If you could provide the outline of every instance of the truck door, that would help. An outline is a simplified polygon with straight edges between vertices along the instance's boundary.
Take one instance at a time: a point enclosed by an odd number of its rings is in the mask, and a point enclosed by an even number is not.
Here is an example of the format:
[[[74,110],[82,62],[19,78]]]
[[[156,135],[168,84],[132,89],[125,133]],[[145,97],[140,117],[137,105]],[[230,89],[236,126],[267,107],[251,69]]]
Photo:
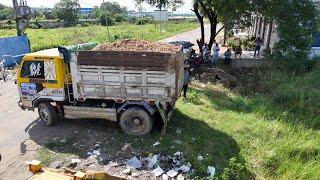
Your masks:
[[[32,60],[28,59],[23,61],[20,71],[18,75],[18,84],[20,96],[20,99],[24,107],[29,108],[34,108],[34,102],[43,99],[54,101],[63,101],[65,92],[64,91],[64,84],[63,77],[61,73],[64,72],[62,68],[62,60],[56,59],[38,59]]]

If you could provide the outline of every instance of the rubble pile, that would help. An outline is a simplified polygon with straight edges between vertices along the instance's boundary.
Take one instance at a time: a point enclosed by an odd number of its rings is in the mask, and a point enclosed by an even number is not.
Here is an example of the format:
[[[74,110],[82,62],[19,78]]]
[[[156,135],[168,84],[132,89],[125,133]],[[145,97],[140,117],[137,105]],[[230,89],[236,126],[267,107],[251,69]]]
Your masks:
[[[173,54],[181,50],[181,47],[172,44],[168,44],[156,42],[151,42],[143,40],[133,39],[126,39],[128,40],[118,41],[120,42],[110,43],[100,44],[93,49],[95,51],[126,51],[145,52],[153,52],[168,53]]]
[[[236,78],[229,73],[224,71],[224,70],[217,68],[201,67],[202,72],[200,76],[200,82],[205,83],[211,82],[212,83],[216,83],[218,82],[224,85],[225,87],[232,88],[236,86],[237,78]]]

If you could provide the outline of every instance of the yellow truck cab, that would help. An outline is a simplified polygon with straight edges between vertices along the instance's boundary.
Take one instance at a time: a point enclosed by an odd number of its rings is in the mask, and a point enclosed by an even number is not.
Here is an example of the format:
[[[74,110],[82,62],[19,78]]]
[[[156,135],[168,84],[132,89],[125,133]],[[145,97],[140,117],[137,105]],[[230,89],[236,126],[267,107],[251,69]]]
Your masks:
[[[50,49],[28,54],[24,57],[21,63],[20,69],[18,73],[17,81],[19,89],[20,96],[20,100],[19,105],[25,109],[34,110],[42,100],[43,101],[61,102],[65,101],[65,86],[66,74],[68,74],[66,65],[58,50],[59,49]]]
[[[153,126],[156,115],[160,115],[163,122],[162,133],[165,133],[166,126],[173,113],[175,103],[179,97],[183,83],[183,54],[179,47],[172,53],[139,52],[111,51],[105,51],[91,50],[97,45],[92,43],[69,47],[61,47],[29,54],[24,57],[21,63],[18,74],[17,81],[20,97],[19,105],[22,109],[33,110],[38,109],[39,116],[45,125],[51,126],[61,119],[88,119],[90,118],[110,120],[118,123],[124,132],[131,135],[144,135],[149,133]]]

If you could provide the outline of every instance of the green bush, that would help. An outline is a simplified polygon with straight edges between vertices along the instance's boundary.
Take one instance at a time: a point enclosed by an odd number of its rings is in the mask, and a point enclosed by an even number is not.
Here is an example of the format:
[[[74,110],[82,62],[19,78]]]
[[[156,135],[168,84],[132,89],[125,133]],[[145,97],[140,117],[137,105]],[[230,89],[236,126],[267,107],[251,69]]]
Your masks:
[[[100,21],[101,25],[106,26],[107,26],[107,24],[108,21],[108,26],[112,26],[116,24],[115,23],[114,19],[109,16],[107,16],[103,14],[103,15],[100,16]],[[106,23],[106,18],[107,20],[107,21]]]
[[[230,159],[229,162],[228,166],[225,168],[222,174],[222,179],[225,180],[238,180],[251,179],[251,175],[246,166],[246,165],[243,164],[239,162],[236,161],[238,160],[234,157]]]
[[[136,23],[136,25],[143,25],[152,23],[152,21],[148,18],[142,18],[144,19],[139,19]]]
[[[122,22],[126,20],[124,19],[126,19],[124,15],[123,15],[117,14],[119,15],[115,15],[114,19],[115,17],[115,22]]]
[[[137,17],[133,16],[131,16],[127,18],[127,21],[132,24],[135,24],[137,21]]]

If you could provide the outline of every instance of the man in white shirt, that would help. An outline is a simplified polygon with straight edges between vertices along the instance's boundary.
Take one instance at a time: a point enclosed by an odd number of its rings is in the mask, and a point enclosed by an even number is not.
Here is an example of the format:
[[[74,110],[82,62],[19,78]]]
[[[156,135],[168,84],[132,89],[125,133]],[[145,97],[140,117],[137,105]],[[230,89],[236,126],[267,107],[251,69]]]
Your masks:
[[[217,43],[213,45],[211,50],[212,60],[212,65],[215,66],[217,65],[218,56],[219,56],[220,47],[219,47],[218,43]]]

